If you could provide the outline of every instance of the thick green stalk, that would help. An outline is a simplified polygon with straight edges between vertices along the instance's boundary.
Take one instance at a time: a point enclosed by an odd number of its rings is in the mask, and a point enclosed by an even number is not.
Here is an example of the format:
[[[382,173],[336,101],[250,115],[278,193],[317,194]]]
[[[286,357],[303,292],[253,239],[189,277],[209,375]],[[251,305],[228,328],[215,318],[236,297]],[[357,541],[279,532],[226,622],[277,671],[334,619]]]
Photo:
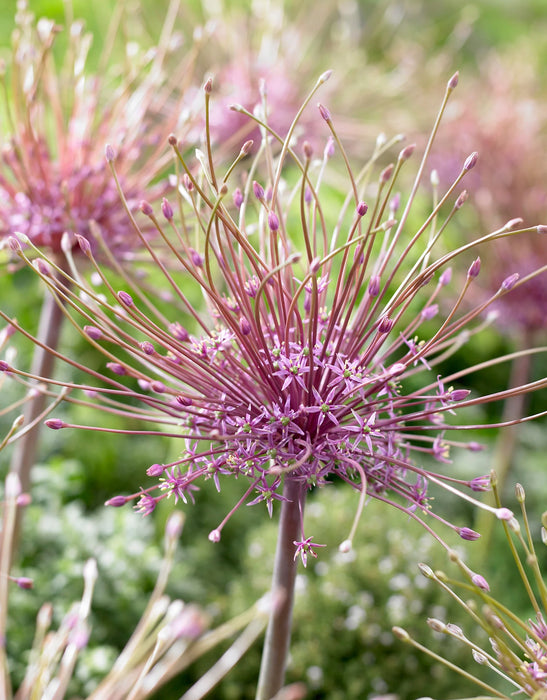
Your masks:
[[[288,500],[282,502],[272,584],[272,594],[275,598],[280,595],[280,601],[274,605],[267,629],[256,696],[256,700],[271,700],[284,685],[285,669],[290,642],[295,581],[298,562],[294,557],[295,549],[294,541],[299,540],[301,535],[301,523],[306,492],[303,484],[286,478],[283,489],[283,496]]]

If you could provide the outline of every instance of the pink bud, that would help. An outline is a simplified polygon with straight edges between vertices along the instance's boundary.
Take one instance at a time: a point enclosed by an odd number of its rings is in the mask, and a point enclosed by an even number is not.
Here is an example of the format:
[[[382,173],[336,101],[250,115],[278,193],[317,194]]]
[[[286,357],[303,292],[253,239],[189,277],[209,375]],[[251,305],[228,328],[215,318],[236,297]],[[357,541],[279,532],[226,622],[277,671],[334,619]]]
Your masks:
[[[93,326],[90,326],[86,325],[83,329],[87,336],[93,340],[99,340],[103,335],[102,331],[97,327]]]
[[[437,314],[439,309],[438,304],[433,304],[429,306],[424,308],[421,312],[421,317],[426,320],[430,320],[434,318]]]
[[[277,231],[279,228],[279,220],[275,212],[271,211],[268,214],[268,224],[271,231]]]
[[[236,189],[233,194],[233,201],[235,206],[239,209],[242,205],[244,201],[244,197],[242,192],[240,188],[236,188]]]
[[[394,169],[394,165],[393,164],[389,164],[381,173],[379,179],[382,184],[384,184],[388,182],[392,175]]]
[[[139,204],[139,208],[143,214],[150,217],[153,216],[153,209],[151,205],[145,200],[141,200]]]
[[[140,346],[142,350],[145,354],[150,356],[155,354],[155,349],[153,345],[153,344],[148,341],[143,341],[140,345]]]
[[[468,198],[468,194],[467,190],[463,190],[458,197],[455,203],[455,207],[456,209],[460,209],[467,200]]]
[[[444,270],[439,279],[439,283],[443,286],[445,286],[449,284],[451,280],[452,276],[452,269],[450,268],[446,268],[448,269]]]
[[[252,139],[245,141],[240,151],[241,155],[248,155],[251,151],[254,143]]]
[[[256,181],[253,181],[253,191],[256,198],[260,201],[264,199],[264,190],[262,186]]]
[[[208,538],[211,542],[215,543],[219,542],[221,538],[221,534],[219,530],[218,529],[214,529],[209,533]]]
[[[399,154],[399,160],[401,161],[405,161],[409,159],[413,153],[416,147],[416,144],[409,144],[409,145],[402,149],[400,153]]]
[[[134,305],[133,299],[132,298],[130,294],[122,290],[117,293],[117,297],[120,302],[125,306],[130,307]]]
[[[19,588],[26,589],[32,589],[34,584],[32,579],[27,577],[19,577],[15,579],[15,582]]]
[[[241,317],[239,320],[239,325],[242,335],[248,335],[251,331],[251,326],[249,322],[245,317]]]
[[[108,362],[107,364],[106,362],[106,367],[112,371],[115,374],[119,376],[124,376],[126,373],[126,369],[120,363],[114,362]]]
[[[67,425],[64,421],[63,421],[59,419],[49,419],[45,421],[45,425],[49,428],[54,430],[58,430],[68,426]]]
[[[331,116],[329,111],[325,106],[320,103],[318,103],[318,107],[321,117],[327,122],[331,121]]]
[[[367,213],[368,209],[368,205],[364,202],[360,202],[357,206],[357,212],[359,216],[363,216]]]
[[[547,225],[538,225],[536,228],[537,233],[543,234],[547,233]]]
[[[490,590],[489,585],[486,580],[482,575],[478,574],[474,574],[471,578],[472,581],[474,585],[475,585],[479,588],[487,592]]]
[[[478,152],[474,152],[470,155],[469,155],[464,164],[463,169],[467,171],[471,170],[476,165],[478,158]]]
[[[371,297],[375,297],[379,294],[380,286],[380,277],[376,275],[371,277],[368,288],[368,292]]]
[[[509,276],[502,282],[501,287],[502,290],[507,291],[511,290],[515,285],[519,278],[520,277],[518,273],[515,273]]]
[[[172,207],[166,198],[162,198],[161,208],[162,212],[165,218],[169,221],[173,220],[174,213]]]
[[[447,88],[451,91],[458,85],[459,77],[459,72],[455,72],[449,80],[447,84]]]
[[[117,507],[121,507],[125,505],[127,503],[128,499],[123,496],[119,495],[110,499],[105,502],[105,506]]]
[[[456,390],[455,390],[450,393],[450,399],[453,401],[461,401],[468,397],[471,393],[470,390],[460,389]]]
[[[394,325],[394,320],[386,316],[384,316],[381,320],[378,327],[378,332],[382,334],[389,333],[392,329]]]
[[[477,277],[480,271],[481,261],[480,262],[480,257],[477,257],[473,262],[469,268],[468,270],[467,277],[472,279]]]
[[[458,528],[458,532],[461,538],[470,541],[474,541],[480,538],[481,535],[477,532],[467,527]]]
[[[206,94],[211,94],[213,82],[212,77],[209,77],[206,81],[204,85],[203,89]]]
[[[115,158],[116,156],[114,148],[109,144],[108,143],[105,147],[105,155],[107,162],[112,162]]]
[[[324,157],[329,158],[333,157],[335,152],[335,147],[334,140],[332,136],[330,136],[327,141],[324,151]]]
[[[83,235],[75,234],[81,251],[85,255],[89,257],[91,254],[91,247],[89,241]]]
[[[162,465],[157,463],[152,465],[146,470],[146,474],[151,477],[155,477],[159,476],[163,474],[165,467]]]
[[[309,160],[312,157],[313,153],[313,149],[311,145],[308,141],[305,141],[303,145],[303,151],[305,158]]]

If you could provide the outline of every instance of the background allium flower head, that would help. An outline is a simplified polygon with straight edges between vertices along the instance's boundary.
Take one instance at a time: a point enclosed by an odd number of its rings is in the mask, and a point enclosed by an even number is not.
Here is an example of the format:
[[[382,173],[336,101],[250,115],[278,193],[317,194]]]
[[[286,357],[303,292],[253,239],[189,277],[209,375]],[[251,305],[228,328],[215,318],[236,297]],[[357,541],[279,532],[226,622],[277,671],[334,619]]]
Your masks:
[[[145,188],[153,198],[165,192],[166,184],[162,179],[152,190],[150,185],[164,169],[167,163],[158,132],[177,128],[180,113],[178,109],[163,110],[166,98],[165,78],[162,63],[169,50],[169,25],[164,36],[166,46],[142,50],[135,41],[126,45],[127,68],[105,69],[105,62],[93,74],[90,70],[88,56],[92,43],[92,36],[85,32],[83,22],[76,21],[64,29],[45,17],[36,21],[24,2],[19,2],[12,42],[12,57],[2,75],[9,101],[4,105],[7,117],[0,171],[0,237],[5,238],[17,231],[25,234],[37,245],[59,252],[63,233],[82,235],[94,242],[99,234],[116,254],[130,252],[138,242],[119,198],[104,156],[104,145],[107,140],[112,144],[119,164],[119,176],[131,205],[139,201]],[[192,75],[192,51],[178,64],[181,94]],[[102,45],[102,61],[108,60],[110,37]],[[68,45],[61,49],[57,37],[61,32]],[[112,30],[120,20],[119,14],[112,19]]]
[[[439,485],[473,500],[464,492],[487,489],[487,478],[460,481],[450,473],[450,449],[456,446],[473,451],[481,448],[474,442],[454,438],[453,412],[460,406],[474,406],[510,393],[473,397],[459,381],[474,370],[471,366],[445,377],[439,365],[473,333],[473,321],[485,305],[468,312],[460,311],[461,301],[480,273],[480,260],[472,257],[472,243],[436,257],[435,244],[459,206],[458,183],[476,163],[476,153],[466,159],[458,176],[422,225],[411,224],[410,213],[425,165],[423,159],[409,194],[396,195],[397,180],[415,151],[412,145],[403,148],[393,163],[375,175],[375,163],[394,146],[381,138],[357,173],[349,164],[327,108],[320,104],[317,118],[337,144],[314,156],[309,145],[296,153],[289,148],[292,127],[284,140],[272,133],[282,150],[277,156],[267,143],[250,163],[218,172],[209,142],[205,153],[198,152],[199,175],[183,156],[176,136],[168,139],[183,172],[175,201],[162,203],[161,212],[143,200],[136,232],[150,252],[158,289],[162,278],[172,298],[164,309],[159,298],[143,298],[137,281],[126,280],[123,289],[114,288],[82,238],[82,248],[104,280],[104,295],[75,280],[66,286],[43,265],[36,269],[46,283],[83,322],[74,324],[107,359],[104,378],[69,358],[64,359],[104,382],[80,387],[106,410],[144,421],[143,433],[180,439],[183,453],[172,463],[151,465],[147,473],[158,482],[139,493],[112,498],[111,506],[137,499],[137,509],[149,514],[160,499],[194,503],[200,480],[212,479],[219,490],[227,477],[241,481],[241,499],[209,536],[217,542],[228,519],[243,504],[264,503],[271,515],[275,501],[287,500],[281,487],[289,482],[303,505],[306,491],[340,479],[360,493],[359,512],[367,495],[392,504],[419,519],[426,515],[443,521],[431,508],[429,484]],[[439,303],[451,279],[450,262],[461,254],[469,273],[449,313],[441,316]],[[330,205],[341,198],[321,181],[326,167],[347,166],[347,190],[335,215]],[[156,255],[157,240],[149,242],[140,230],[151,223],[157,228],[159,242],[170,249],[170,259]],[[302,533],[295,550],[305,559],[318,546]],[[476,539],[474,531],[448,524],[465,539]],[[479,239],[489,241],[510,234],[503,228]],[[452,201],[453,212],[441,223],[439,210]],[[457,74],[449,81],[441,111],[457,83]],[[71,426],[58,418],[47,422],[52,430]],[[308,99],[328,79],[323,74]],[[521,235],[537,235],[537,226],[523,231]],[[499,517],[508,517],[507,509],[494,510]],[[501,287],[492,299],[509,292]]]
[[[528,54],[523,57],[521,47],[504,59],[495,53],[483,61],[481,74],[470,87],[469,99],[455,101],[443,125],[432,159],[442,185],[447,186],[458,170],[458,160],[471,146],[481,152],[481,158],[470,179],[471,202],[481,226],[490,225],[500,226],[512,218],[522,217],[525,225],[545,218],[547,210],[547,192],[544,186],[547,171],[543,160],[536,155],[547,147],[547,134],[543,117],[545,107],[540,96],[541,91]],[[547,276],[543,273],[496,304],[500,311],[498,321],[500,328],[510,331],[516,328],[528,334],[545,331],[547,300]],[[511,238],[500,242],[494,249],[493,254],[498,262],[481,281],[480,287],[484,288],[483,298],[503,281],[504,271],[509,265],[523,277],[533,271],[544,256],[545,246],[542,238],[525,238],[516,246]]]

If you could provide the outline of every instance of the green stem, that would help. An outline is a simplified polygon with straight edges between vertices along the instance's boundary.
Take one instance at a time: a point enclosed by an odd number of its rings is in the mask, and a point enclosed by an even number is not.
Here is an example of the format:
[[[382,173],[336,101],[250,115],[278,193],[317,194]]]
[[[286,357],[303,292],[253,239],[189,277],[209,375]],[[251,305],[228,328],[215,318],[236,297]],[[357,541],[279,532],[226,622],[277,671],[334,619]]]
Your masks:
[[[274,605],[267,629],[256,696],[256,700],[271,700],[284,685],[285,668],[290,642],[295,581],[298,561],[294,558],[295,548],[294,541],[300,540],[304,504],[306,492],[304,486],[298,482],[286,477],[282,494],[287,500],[282,502],[272,584],[272,596],[281,596],[280,602]]]

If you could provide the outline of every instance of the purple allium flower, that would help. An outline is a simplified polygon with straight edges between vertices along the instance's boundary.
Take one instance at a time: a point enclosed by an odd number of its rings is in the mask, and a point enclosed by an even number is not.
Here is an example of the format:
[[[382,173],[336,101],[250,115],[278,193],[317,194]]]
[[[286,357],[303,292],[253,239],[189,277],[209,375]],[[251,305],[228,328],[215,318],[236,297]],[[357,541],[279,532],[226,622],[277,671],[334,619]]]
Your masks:
[[[183,186],[177,188],[183,219],[176,214],[165,221],[143,208],[140,221],[145,229],[152,219],[160,235],[152,241],[138,233],[150,253],[158,286],[162,276],[172,298],[164,309],[159,296],[146,300],[138,279],[127,278],[128,292],[105,284],[104,295],[86,288],[87,297],[55,281],[47,282],[82,315],[82,335],[90,340],[89,326],[103,330],[94,345],[103,349],[108,369],[103,378],[108,387],[86,386],[122,414],[145,421],[144,433],[180,439],[183,452],[179,459],[164,467],[159,483],[127,498],[139,499],[138,508],[147,514],[161,498],[191,502],[201,480],[213,479],[218,489],[228,477],[241,482],[241,499],[209,536],[217,542],[227,521],[242,504],[265,503],[271,514],[275,500],[287,500],[281,489],[289,482],[303,494],[338,479],[360,492],[359,514],[367,496],[390,503],[415,517],[443,520],[432,508],[429,485],[441,486],[474,502],[461,488],[482,489],[483,481],[459,481],[447,468],[450,447],[476,450],[476,443],[447,437],[460,428],[451,416],[460,406],[472,406],[499,398],[504,392],[475,397],[451,384],[474,371],[470,366],[451,376],[441,375],[441,360],[461,346],[485,303],[470,312],[460,312],[461,301],[480,272],[470,244],[439,254],[426,231],[447,200],[456,200],[455,187],[468,170],[462,162],[461,175],[417,230],[409,216],[424,168],[427,151],[398,221],[394,220],[389,205],[401,168],[406,168],[413,149],[405,147],[387,181],[383,170],[375,187],[366,187],[351,169],[339,212],[326,207],[321,178],[328,156],[310,168],[290,147],[293,126],[284,140],[279,135],[280,156],[266,148],[255,156],[250,172],[234,173],[227,181],[208,167],[215,163],[209,141],[204,176],[196,177],[173,136],[168,139],[184,175],[192,184],[192,198]],[[448,265],[461,255],[464,269],[471,269],[452,308],[443,316],[438,303],[449,285]],[[167,267],[154,246],[169,247],[172,257]],[[365,173],[390,146],[387,142],[366,164]],[[271,196],[256,196],[255,173]],[[311,553],[309,541],[302,533],[298,551]],[[481,244],[508,234],[498,231],[479,238]],[[467,539],[473,539],[472,530],[447,524]],[[300,188],[288,187],[284,175],[300,178]],[[340,144],[333,119],[323,126]],[[535,227],[519,233],[537,236]],[[233,204],[233,193],[244,198]],[[206,303],[195,305],[201,293]],[[160,381],[161,393],[152,388]],[[143,408],[131,409],[137,400]]]
[[[525,224],[544,217],[547,209],[547,192],[544,186],[545,171],[542,159],[536,155],[547,148],[547,132],[544,119],[545,103],[540,85],[527,66],[514,63],[519,60],[516,54],[503,58],[495,53],[484,61],[480,77],[466,89],[465,98],[456,98],[451,115],[442,125],[432,158],[441,186],[447,186],[460,169],[459,158],[476,149],[481,157],[469,177],[472,205],[481,226],[503,226],[516,217],[523,217]],[[500,329],[513,334],[515,329],[526,334],[544,333],[547,325],[547,273],[542,273],[517,288],[513,294],[501,297],[495,307],[499,312],[496,322]],[[485,298],[502,284],[511,284],[512,276],[518,273],[522,278],[536,270],[539,260],[545,260],[545,243],[541,238],[531,237],[517,245],[509,238],[499,243],[492,251],[496,262],[482,278],[473,295],[475,299]]]
[[[100,238],[117,257],[130,252],[140,244],[112,178],[109,161],[115,162],[128,205],[133,211],[146,188],[150,197],[156,199],[167,189],[167,180],[157,180],[168,163],[158,134],[179,127],[179,110],[162,111],[164,86],[160,68],[166,51],[135,51],[136,43],[132,44],[131,75],[119,66],[111,74],[102,68],[93,74],[85,64],[92,40],[81,21],[75,21],[65,32],[68,45],[61,54],[57,53],[58,36],[64,29],[45,17],[36,21],[24,2],[19,2],[13,39],[13,53],[7,67],[12,97],[8,104],[7,133],[0,166],[0,240],[19,232],[27,236],[33,244],[60,253],[63,234],[69,234],[68,246],[75,246],[75,234],[92,241],[95,253]],[[192,74],[188,60],[184,59],[180,68]]]

